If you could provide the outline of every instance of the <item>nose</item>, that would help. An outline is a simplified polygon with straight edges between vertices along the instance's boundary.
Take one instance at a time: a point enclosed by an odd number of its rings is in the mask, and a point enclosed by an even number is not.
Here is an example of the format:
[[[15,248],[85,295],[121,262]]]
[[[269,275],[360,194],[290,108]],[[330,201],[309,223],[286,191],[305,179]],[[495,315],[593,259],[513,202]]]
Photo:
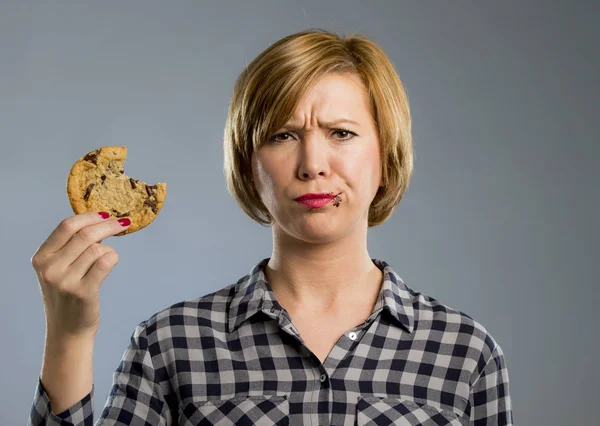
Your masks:
[[[299,145],[300,155],[298,171],[298,178],[302,180],[311,180],[320,177],[326,177],[330,174],[328,159],[327,142],[322,135],[315,134],[311,135],[305,134],[300,144]]]

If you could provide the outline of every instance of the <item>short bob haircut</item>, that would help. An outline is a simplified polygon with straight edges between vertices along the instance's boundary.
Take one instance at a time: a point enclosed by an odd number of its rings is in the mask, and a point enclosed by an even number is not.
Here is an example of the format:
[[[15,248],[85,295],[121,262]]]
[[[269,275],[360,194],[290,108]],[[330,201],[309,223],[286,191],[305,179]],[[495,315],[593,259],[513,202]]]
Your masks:
[[[253,152],[257,150],[267,141],[269,136],[283,126],[292,116],[303,94],[317,83],[320,77],[329,73],[351,73],[359,76],[365,85],[369,94],[373,117],[380,143],[383,184],[379,189],[370,206],[368,216],[368,227],[377,226],[388,219],[406,192],[413,169],[413,152],[409,104],[403,85],[390,60],[376,44],[359,34],[342,36],[317,28],[289,35],[277,41],[257,56],[237,78],[230,101],[224,133],[224,170],[228,191],[234,196],[245,213],[262,225],[272,224],[272,218],[262,202],[253,182],[251,160]]]

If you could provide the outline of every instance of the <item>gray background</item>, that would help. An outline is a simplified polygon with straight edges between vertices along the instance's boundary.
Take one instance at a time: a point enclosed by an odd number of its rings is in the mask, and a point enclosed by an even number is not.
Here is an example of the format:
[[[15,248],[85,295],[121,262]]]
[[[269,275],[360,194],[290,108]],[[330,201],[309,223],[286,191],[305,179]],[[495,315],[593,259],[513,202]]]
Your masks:
[[[246,63],[279,37],[310,27],[321,27],[341,33],[361,32],[382,46],[396,66],[408,92],[414,121],[415,173],[405,200],[387,223],[369,231],[370,255],[387,260],[410,286],[472,316],[490,331],[506,353],[516,423],[523,425],[594,424],[597,420],[599,370],[598,291],[599,143],[598,139],[600,7],[582,2],[410,2],[288,1],[220,2],[176,1],[0,2],[0,175],[2,189],[0,265],[3,274],[0,304],[0,409],[2,426],[25,423],[42,362],[45,322],[39,288],[29,259],[60,219],[72,214],[65,193],[66,176],[74,160],[101,145],[128,145],[127,175],[149,182],[168,182],[167,201],[158,219],[143,232],[106,241],[120,253],[120,262],[102,287],[102,324],[96,340],[94,370],[96,418],[104,404],[116,368],[135,325],[170,304],[209,293],[242,277],[254,264],[271,253],[270,229],[254,223],[242,213],[226,190],[222,170],[222,132],[233,82]]]

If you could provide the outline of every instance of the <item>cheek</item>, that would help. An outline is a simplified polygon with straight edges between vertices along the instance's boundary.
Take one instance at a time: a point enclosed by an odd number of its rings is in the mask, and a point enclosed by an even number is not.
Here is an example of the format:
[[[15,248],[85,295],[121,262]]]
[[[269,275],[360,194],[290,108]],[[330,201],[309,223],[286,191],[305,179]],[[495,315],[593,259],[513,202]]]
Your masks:
[[[381,161],[377,153],[368,151],[364,151],[356,155],[347,156],[342,160],[336,162],[336,170],[348,184],[355,188],[362,193],[370,193],[373,188],[379,187],[382,172],[381,167]]]
[[[281,175],[283,170],[285,170],[285,166],[280,162],[276,162],[269,158],[258,160],[254,172],[256,189],[265,196],[268,196],[273,193],[281,180],[282,180]]]
[[[293,160],[292,155],[282,153],[278,153],[278,155],[266,155],[260,160],[259,168],[261,176],[272,181],[277,181],[283,179],[293,168]]]
[[[253,175],[256,181],[263,182],[268,176],[269,165],[262,156],[256,156],[253,162]]]
[[[361,186],[368,184],[369,176],[372,171],[371,161],[370,160],[367,153],[362,155],[348,156],[336,162],[336,169],[347,181],[352,183],[355,186]]]

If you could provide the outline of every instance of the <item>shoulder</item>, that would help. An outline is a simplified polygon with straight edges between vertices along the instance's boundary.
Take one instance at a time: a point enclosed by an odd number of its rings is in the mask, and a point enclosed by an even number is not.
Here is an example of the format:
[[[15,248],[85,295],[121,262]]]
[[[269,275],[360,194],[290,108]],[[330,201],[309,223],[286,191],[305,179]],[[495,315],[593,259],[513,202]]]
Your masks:
[[[383,293],[385,302],[389,308],[400,321],[405,324],[416,342],[426,342],[428,351],[434,351],[464,359],[474,370],[477,366],[471,364],[476,363],[487,362],[495,351],[500,351],[498,343],[486,327],[470,315],[449,305],[432,296],[416,290],[405,282],[397,272],[386,261],[374,259],[375,264],[384,271]]]
[[[415,323],[419,326],[415,328],[430,328],[435,331],[442,331],[455,334],[461,337],[479,341],[480,346],[487,346],[492,350],[498,344],[487,328],[480,322],[467,313],[457,309],[429,295],[409,289],[408,290],[413,303],[413,307],[415,314]]]
[[[241,309],[247,309],[249,300],[254,301],[261,293],[261,286],[256,284],[263,281],[262,271],[269,258],[267,258],[254,265],[250,271],[237,280],[215,291],[200,297],[179,301],[163,308],[138,325],[134,333],[147,340],[151,350],[152,343],[158,343],[156,351],[161,352],[173,345],[182,344],[192,344],[196,347],[200,347],[203,342],[207,343],[211,340],[226,340],[232,315]]]
[[[237,284],[231,284],[216,291],[197,298],[183,300],[172,304],[155,313],[138,325],[138,329],[144,329],[145,337],[150,341],[156,341],[165,336],[180,335],[194,335],[193,329],[208,330],[215,332],[225,332],[229,307],[233,298]],[[180,331],[174,329],[181,326]]]
[[[503,351],[498,342],[487,328],[480,322],[468,314],[452,307],[430,296],[406,287],[411,299],[414,311],[415,339],[436,340],[440,346],[440,352],[447,353],[458,358],[472,374],[471,383],[479,376],[486,366],[494,359],[503,358]]]

